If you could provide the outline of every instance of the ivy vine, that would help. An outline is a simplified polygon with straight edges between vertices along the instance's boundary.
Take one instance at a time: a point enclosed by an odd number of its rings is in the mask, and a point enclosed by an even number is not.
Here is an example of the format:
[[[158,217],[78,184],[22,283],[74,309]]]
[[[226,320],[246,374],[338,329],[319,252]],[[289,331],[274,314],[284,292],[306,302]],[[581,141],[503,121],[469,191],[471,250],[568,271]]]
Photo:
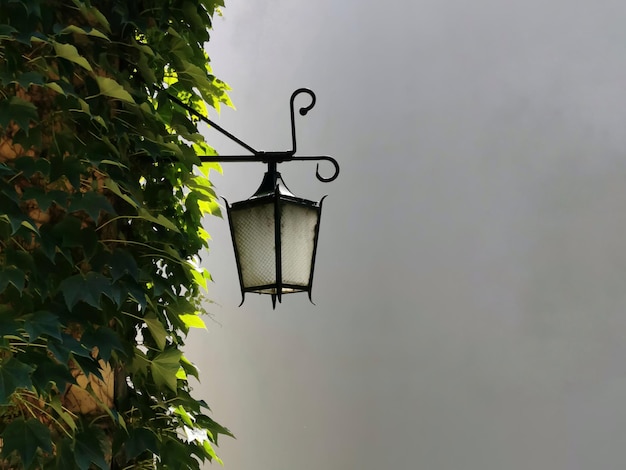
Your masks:
[[[199,264],[198,252],[207,246],[209,235],[200,225],[203,215],[220,213],[208,174],[219,165],[201,164],[197,155],[215,153],[198,131],[198,120],[167,98],[171,94],[206,116],[208,107],[230,106],[227,85],[213,75],[204,46],[209,39],[213,15],[220,14],[221,0],[0,0],[0,468],[86,469],[199,469],[202,461],[219,460],[214,450],[219,434],[232,434],[210,417],[207,403],[193,398],[188,376],[198,377],[198,370],[181,352],[189,328],[203,327],[202,293],[211,277]]]

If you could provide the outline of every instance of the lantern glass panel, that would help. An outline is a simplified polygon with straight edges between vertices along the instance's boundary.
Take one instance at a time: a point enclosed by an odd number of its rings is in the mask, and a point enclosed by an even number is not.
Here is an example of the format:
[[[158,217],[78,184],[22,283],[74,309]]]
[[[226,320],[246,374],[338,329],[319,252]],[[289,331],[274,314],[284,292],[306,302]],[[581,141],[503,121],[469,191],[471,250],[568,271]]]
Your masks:
[[[284,202],[280,205],[281,215],[281,253],[282,283],[288,285],[301,286],[305,288],[309,285],[315,245],[316,230],[319,217],[319,208],[314,206],[306,206],[289,202]],[[283,292],[294,291],[285,288]]]
[[[231,218],[234,241],[238,251],[242,283],[244,289],[276,283],[276,268],[274,203],[259,204],[231,209]]]

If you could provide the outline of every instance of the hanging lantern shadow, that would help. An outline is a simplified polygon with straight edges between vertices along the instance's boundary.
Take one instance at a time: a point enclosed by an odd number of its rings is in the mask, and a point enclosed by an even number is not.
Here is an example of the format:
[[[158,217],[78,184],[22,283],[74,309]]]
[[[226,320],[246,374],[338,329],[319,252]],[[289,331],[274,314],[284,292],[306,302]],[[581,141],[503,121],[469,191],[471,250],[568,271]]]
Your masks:
[[[198,156],[202,162],[267,162],[268,169],[259,188],[249,199],[226,205],[242,295],[241,307],[248,292],[271,295],[273,308],[285,294],[307,292],[312,303],[312,288],[323,198],[319,203],[295,196],[287,187],[277,169],[277,164],[292,161],[328,161],[334,166],[334,173],[327,178],[319,174],[319,163],[315,173],[319,181],[328,182],[335,180],[339,173],[339,165],[332,156],[296,156],[296,139],[294,109],[295,98],[302,93],[309,95],[311,102],[298,110],[303,117],[314,107],[316,100],[315,94],[309,89],[301,88],[293,92],[290,101],[292,140],[292,149],[288,151],[266,152],[256,150],[172,95],[166,94],[169,99],[252,153],[254,155]]]

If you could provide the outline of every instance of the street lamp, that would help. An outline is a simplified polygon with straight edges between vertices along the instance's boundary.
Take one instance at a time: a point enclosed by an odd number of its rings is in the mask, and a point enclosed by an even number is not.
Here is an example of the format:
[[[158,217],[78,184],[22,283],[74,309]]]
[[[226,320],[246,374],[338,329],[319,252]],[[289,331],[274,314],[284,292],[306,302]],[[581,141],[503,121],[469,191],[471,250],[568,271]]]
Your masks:
[[[304,116],[314,107],[316,100],[315,94],[309,89],[301,88],[293,92],[290,101],[292,140],[292,149],[288,151],[265,152],[256,150],[173,96],[168,95],[173,101],[252,153],[252,155],[208,156],[198,156],[204,162],[267,162],[268,168],[257,191],[247,200],[236,202],[231,205],[226,201],[227,210],[242,295],[241,306],[248,292],[271,295],[273,308],[282,298],[283,294],[307,292],[311,301],[312,286],[323,197],[319,203],[295,196],[287,187],[277,169],[278,163],[293,161],[328,161],[334,165],[334,173],[329,177],[322,177],[319,172],[319,163],[315,176],[322,182],[331,182],[339,175],[339,166],[336,160],[329,156],[296,156],[296,141],[294,107],[295,98],[300,94],[307,94],[311,99],[310,105],[299,108],[300,115]]]
[[[227,208],[242,294],[249,292],[272,295],[273,307],[283,294],[307,291],[310,299],[322,203],[300,198],[289,191],[276,168],[276,164],[270,163],[259,189],[249,199],[235,203]]]

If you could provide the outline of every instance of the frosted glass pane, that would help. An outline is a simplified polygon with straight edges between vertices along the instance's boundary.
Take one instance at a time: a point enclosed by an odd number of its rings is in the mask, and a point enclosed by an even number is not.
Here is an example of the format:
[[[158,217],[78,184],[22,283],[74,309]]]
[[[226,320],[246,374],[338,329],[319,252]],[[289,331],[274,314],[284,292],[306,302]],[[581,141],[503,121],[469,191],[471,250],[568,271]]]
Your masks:
[[[254,291],[255,293],[264,294],[277,294],[279,290],[275,287],[271,287],[273,288],[259,289]],[[303,290],[304,289],[299,289],[283,287],[281,290],[281,294],[286,294],[298,292],[302,292]]]
[[[309,283],[315,238],[315,232],[318,219],[318,210],[314,208],[301,206],[287,203],[281,206],[281,231],[282,283],[306,287]]]
[[[276,283],[275,256],[275,234],[274,205],[271,203],[242,209],[230,210],[234,241],[238,251],[243,285],[246,288]]]

